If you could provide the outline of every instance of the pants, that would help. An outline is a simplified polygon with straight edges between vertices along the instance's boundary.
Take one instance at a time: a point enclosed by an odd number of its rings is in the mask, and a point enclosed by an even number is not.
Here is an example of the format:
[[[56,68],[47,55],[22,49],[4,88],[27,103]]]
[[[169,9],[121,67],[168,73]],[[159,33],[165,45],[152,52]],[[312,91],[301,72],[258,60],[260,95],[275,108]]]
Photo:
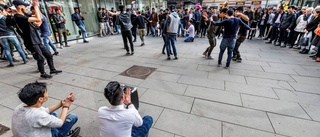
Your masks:
[[[171,49],[172,46],[173,52],[175,57],[177,57],[177,54],[175,45],[175,41],[176,35],[168,34],[167,33],[165,37],[166,43],[167,56],[170,57]]]
[[[148,23],[146,24],[147,28],[147,35],[149,35],[151,25],[150,27],[150,23]]]
[[[198,20],[195,24],[195,30],[197,33],[196,32],[197,36],[200,32],[200,22]]]
[[[268,38],[269,34],[268,36],[270,29],[271,25],[269,24],[267,24],[266,27],[266,31],[265,36],[267,36]]]
[[[289,39],[290,41],[290,37],[292,37],[292,33],[291,32],[293,31],[289,32],[284,28],[280,28],[280,34],[279,43],[283,43],[282,42],[285,44],[290,43]]]
[[[59,40],[60,45],[64,45],[62,43],[62,35],[60,34],[63,34],[65,45],[66,47],[67,43],[67,38],[66,29],[64,28],[58,28]]]
[[[177,34],[180,35],[180,31],[181,31],[181,35],[183,35],[184,31],[182,30],[183,26],[182,22],[181,24],[180,22]]]
[[[223,55],[226,49],[227,49],[228,53],[227,64],[226,62],[226,67],[229,67],[230,66],[230,62],[232,58],[232,53],[235,46],[235,42],[236,40],[232,38],[223,38],[220,45],[220,51],[219,55],[218,64],[223,64],[221,63],[223,56]]]
[[[292,31],[293,35],[292,40],[291,38],[289,43],[292,45],[294,45],[297,40],[299,42],[301,37],[304,35],[304,32],[298,32],[294,31],[293,33]],[[298,37],[299,35],[299,39]]]
[[[239,48],[241,44],[242,43],[243,43],[246,38],[246,36],[238,36],[237,40],[236,41],[235,47],[233,51],[233,56],[235,57],[236,55],[237,58],[241,58],[240,51],[239,53]]]
[[[27,61],[26,56],[22,49],[21,48],[20,44],[17,38],[18,37],[9,37],[5,38],[1,38],[0,40],[0,44],[3,45],[5,53],[9,62],[11,63],[9,64],[13,64],[14,63],[12,58],[10,46],[9,42],[11,42],[17,50],[24,61]]]
[[[205,36],[205,35],[207,31],[207,27],[205,26],[201,26],[201,36]]]
[[[194,40],[194,38],[192,37],[186,37],[184,41],[185,42],[193,42]]]
[[[152,117],[150,116],[146,116],[142,118],[143,121],[143,125],[139,127],[135,127],[135,126],[132,127],[132,131],[131,136],[134,137],[145,137],[148,133],[150,128],[151,128],[153,121]]]
[[[105,24],[104,22],[100,22],[99,24],[100,28],[100,36],[106,35]]]
[[[46,36],[42,38],[43,43],[47,48],[49,51],[50,53],[50,46],[52,48],[54,52],[57,52],[57,50],[55,46],[50,39],[49,36]]]
[[[145,31],[144,27],[143,29],[138,29],[138,34],[139,32],[140,39],[142,42],[143,43],[144,43]]]
[[[271,41],[275,40],[274,41],[276,42],[278,38],[279,32],[278,28],[280,24],[279,23],[275,23],[272,27],[271,34]]]
[[[55,70],[53,62],[53,58],[49,51],[44,45],[40,44],[41,45],[33,45],[34,52],[33,55],[34,59],[37,60],[37,64],[39,72],[42,74],[46,73],[45,72],[44,65],[44,60],[46,59],[51,72]]]
[[[154,36],[156,36],[155,29],[157,27],[152,25],[150,26],[151,30],[151,34]]]
[[[87,36],[85,26],[83,24],[78,26],[82,34],[83,41],[86,41],[86,34]]]
[[[136,27],[132,27],[131,30],[133,38],[134,36],[134,42],[136,40],[137,34],[137,28]]]
[[[132,40],[132,35],[130,30],[125,30],[127,31],[122,31],[122,34],[121,32],[124,44],[124,46],[127,52],[129,52],[129,51],[128,42],[127,44],[128,40],[129,40],[131,51],[132,52],[134,52],[134,48]]]
[[[107,23],[104,23],[105,27],[105,32],[108,34],[113,34],[113,27],[110,27],[110,26],[109,22],[105,22]]]
[[[206,56],[211,56],[212,50],[215,48],[216,44],[216,38],[214,37],[208,37],[209,43],[210,46],[206,49],[205,54],[206,52]]]
[[[65,123],[61,126],[63,127],[57,128],[51,128],[52,137],[66,137],[69,132],[72,128],[75,123],[77,122],[78,118],[78,116],[74,114],[68,114],[66,118]],[[54,116],[57,117],[58,117],[56,113],[54,112],[50,114]]]
[[[259,35],[260,37],[264,37],[265,35],[266,25],[260,25],[260,30]]]

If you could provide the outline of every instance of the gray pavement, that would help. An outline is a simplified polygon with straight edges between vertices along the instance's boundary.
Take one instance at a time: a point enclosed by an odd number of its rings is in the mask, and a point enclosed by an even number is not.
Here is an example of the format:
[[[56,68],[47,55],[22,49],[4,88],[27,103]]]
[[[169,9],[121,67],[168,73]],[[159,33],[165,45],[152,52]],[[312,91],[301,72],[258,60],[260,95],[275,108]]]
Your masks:
[[[70,109],[72,113],[78,114],[79,120],[76,126],[81,126],[82,130],[80,135],[84,137],[99,137],[97,114],[98,108],[109,104],[103,95],[103,89],[109,81],[114,80],[130,85],[138,87],[140,99],[140,107],[139,111],[142,116],[151,115],[154,119],[154,123],[150,132],[149,137],[179,137],[183,136],[194,137],[269,137],[273,136],[282,137],[292,136],[297,137],[320,137],[320,63],[316,63],[307,56],[299,54],[296,50],[279,48],[272,45],[267,45],[261,40],[246,40],[240,48],[243,59],[242,63],[232,62],[230,69],[226,69],[217,66],[217,61],[219,46],[215,48],[213,54],[214,60],[207,60],[203,58],[202,53],[208,45],[207,38],[198,38],[192,43],[183,43],[183,38],[178,38],[177,47],[179,60],[166,61],[166,56],[161,54],[163,43],[161,38],[146,37],[146,46],[141,47],[139,39],[135,44],[135,54],[131,56],[124,56],[123,42],[121,36],[111,36],[103,38],[92,38],[89,44],[73,44],[71,48],[60,50],[60,55],[54,57],[56,68],[63,69],[63,73],[55,76],[49,80],[42,80],[36,72],[36,64],[34,60],[26,65],[19,63],[13,68],[6,68],[7,62],[0,62],[0,123],[10,127],[13,109],[20,103],[16,93],[27,83],[38,80],[47,82],[50,99],[44,106],[49,106],[58,102],[70,92],[74,92],[77,99]],[[145,80],[127,77],[119,74],[134,65],[158,68]],[[2,136],[11,136],[11,130]],[[225,66],[226,53],[223,62]]]

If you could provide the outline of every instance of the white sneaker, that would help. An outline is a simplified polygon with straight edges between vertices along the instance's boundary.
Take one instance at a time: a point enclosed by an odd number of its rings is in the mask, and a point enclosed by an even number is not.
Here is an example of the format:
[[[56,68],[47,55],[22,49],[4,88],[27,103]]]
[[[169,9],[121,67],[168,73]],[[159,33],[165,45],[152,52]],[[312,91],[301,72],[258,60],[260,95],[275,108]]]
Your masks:
[[[214,59],[214,57],[210,56],[206,56],[206,59]]]

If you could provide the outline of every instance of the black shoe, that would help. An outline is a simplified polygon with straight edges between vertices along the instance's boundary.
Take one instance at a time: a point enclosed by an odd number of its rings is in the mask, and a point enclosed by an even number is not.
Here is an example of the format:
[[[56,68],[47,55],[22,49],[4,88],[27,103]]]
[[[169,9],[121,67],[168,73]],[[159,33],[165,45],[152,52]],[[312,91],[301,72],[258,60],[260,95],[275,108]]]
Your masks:
[[[59,53],[60,52],[56,52],[52,55],[58,55]]]
[[[218,63],[218,67],[221,67],[223,65],[220,63]]]
[[[79,135],[81,128],[80,127],[76,127],[75,129],[69,131],[67,135],[69,137],[77,137]]]
[[[130,52],[127,52],[126,55],[130,55]]]
[[[286,48],[286,46],[285,45],[281,45],[280,48]]]
[[[175,60],[178,60],[178,57],[176,55]]]
[[[136,40],[132,41],[135,42],[136,42]]]
[[[230,67],[227,66],[223,68],[227,69]]]
[[[236,61],[240,63],[242,62],[242,58],[237,58]]]
[[[54,70],[49,72],[51,73],[49,74],[58,74],[63,72],[60,70]]]
[[[268,40],[268,38],[263,38],[263,40]]]
[[[173,55],[173,53],[170,53],[170,55]]]
[[[167,60],[171,60],[171,58],[169,57],[167,57]]]
[[[6,66],[8,67],[14,67],[14,64],[10,64],[8,65]]]
[[[290,44],[289,49],[293,48],[292,44],[291,46]]]
[[[145,44],[146,43],[142,43],[141,46],[144,46]]]
[[[161,53],[165,55],[165,52],[163,52]]]
[[[273,42],[271,41],[269,41],[264,43],[268,44],[271,44]]]
[[[48,73],[43,73],[45,74],[41,74],[40,77],[43,78],[48,79],[52,78],[52,76],[47,74]]]
[[[66,47],[70,47],[72,46],[66,45],[64,46]]]
[[[131,54],[132,55],[135,53],[132,51]]]
[[[83,43],[89,43],[89,41],[83,41]]]

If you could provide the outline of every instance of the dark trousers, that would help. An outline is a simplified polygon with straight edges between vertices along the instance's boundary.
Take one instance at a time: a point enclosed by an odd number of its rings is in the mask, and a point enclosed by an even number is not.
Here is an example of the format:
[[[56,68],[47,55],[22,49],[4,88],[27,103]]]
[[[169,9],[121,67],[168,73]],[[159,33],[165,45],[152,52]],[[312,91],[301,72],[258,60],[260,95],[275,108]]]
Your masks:
[[[60,28],[62,29],[58,28],[59,41],[60,45],[63,45],[62,40],[62,35],[63,35],[65,42],[65,47],[67,44],[67,38],[66,29],[64,28]]]
[[[151,28],[151,27],[150,23],[147,23],[147,34],[148,36]]]
[[[271,38],[269,37],[269,33],[271,25],[269,23],[268,25],[267,23],[266,27],[265,31],[266,29],[265,36],[267,36],[267,38]]]
[[[279,23],[275,23],[272,27],[272,29],[270,33],[271,33],[271,41],[275,40],[275,43],[277,41],[279,33],[278,26],[279,28]]]
[[[43,45],[41,44],[37,44],[39,45],[33,45],[34,53],[32,53],[34,59],[37,60],[37,64],[39,72],[42,74],[46,73],[45,72],[44,65],[45,58],[47,61],[47,63],[50,69],[50,71],[54,71],[55,69],[53,61],[53,59],[52,55],[51,55],[49,50]]]
[[[265,35],[266,25],[260,25],[260,30],[259,35],[260,37],[264,37]]]
[[[126,31],[122,31],[122,34],[121,32],[124,44],[124,46],[127,52],[129,52],[129,51],[128,42],[127,44],[128,40],[129,40],[131,51],[132,52],[134,52],[134,48],[132,39],[132,35],[130,30],[124,30]]]
[[[299,43],[300,39],[304,34],[304,32],[298,32],[294,31],[293,33],[292,40],[291,38],[289,44],[294,45],[296,40],[298,40]],[[299,35],[299,39],[298,37]]]
[[[289,33],[285,28],[280,28],[280,34],[279,41],[277,42],[281,43],[284,42],[282,43],[287,44],[290,34],[289,35],[290,31]]]
[[[239,53],[239,48],[242,42],[243,44],[244,40],[245,42],[246,36],[238,36],[238,39],[237,37],[235,47],[233,51],[233,56],[235,57],[236,55],[237,58],[241,58],[240,51]]]
[[[197,33],[196,32],[197,36],[200,32],[200,22],[196,22],[195,25],[195,30]]]
[[[134,39],[134,42],[136,40],[137,32],[137,28],[136,27],[132,27],[131,29],[132,35]]]

